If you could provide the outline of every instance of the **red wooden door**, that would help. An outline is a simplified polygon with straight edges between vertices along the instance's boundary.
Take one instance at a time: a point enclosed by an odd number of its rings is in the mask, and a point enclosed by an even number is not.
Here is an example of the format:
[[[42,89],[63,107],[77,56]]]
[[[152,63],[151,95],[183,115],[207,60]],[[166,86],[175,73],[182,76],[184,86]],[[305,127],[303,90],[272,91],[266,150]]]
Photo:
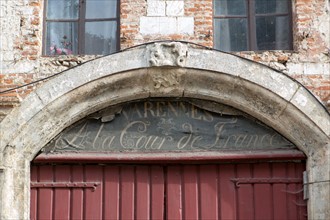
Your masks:
[[[305,165],[301,163],[272,163],[210,164],[188,165],[71,165],[33,165],[31,175],[31,219],[152,219],[282,219],[306,219],[306,207],[302,197],[302,174]]]

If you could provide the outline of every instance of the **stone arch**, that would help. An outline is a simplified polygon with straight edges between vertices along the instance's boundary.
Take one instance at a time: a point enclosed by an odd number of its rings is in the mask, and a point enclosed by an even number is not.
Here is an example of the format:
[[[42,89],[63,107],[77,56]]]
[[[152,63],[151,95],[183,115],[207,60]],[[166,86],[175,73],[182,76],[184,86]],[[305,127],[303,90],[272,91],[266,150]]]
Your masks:
[[[138,47],[88,62],[82,65],[68,70],[45,83],[28,97],[1,122],[0,165],[0,217],[4,219],[12,218],[23,219],[29,218],[29,181],[30,163],[41,148],[65,128],[82,118],[105,107],[129,101],[152,97],[184,97],[201,99],[229,105],[247,113],[273,128],[291,141],[307,155],[307,166],[309,181],[309,219],[326,219],[330,217],[329,201],[320,201],[319,198],[325,198],[330,193],[329,178],[330,117],[327,111],[309,91],[297,82],[282,73],[265,66],[233,55],[215,51],[196,48],[184,43],[170,42],[167,43],[154,43]]]

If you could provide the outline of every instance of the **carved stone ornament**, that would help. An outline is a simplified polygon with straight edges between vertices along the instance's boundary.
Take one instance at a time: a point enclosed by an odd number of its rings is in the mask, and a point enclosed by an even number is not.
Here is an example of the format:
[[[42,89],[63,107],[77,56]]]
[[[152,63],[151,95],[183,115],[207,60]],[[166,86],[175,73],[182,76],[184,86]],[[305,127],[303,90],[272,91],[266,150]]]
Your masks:
[[[163,73],[158,71],[154,71],[153,74],[151,74],[155,89],[166,88],[174,87],[180,84],[182,72],[181,70],[176,68],[172,68],[167,71],[167,74],[163,74]],[[152,71],[151,69],[150,71]]]
[[[183,67],[185,64],[187,59],[188,53],[188,49],[187,45],[177,42],[173,42],[169,43],[157,43],[150,45],[147,46],[148,56],[149,54],[149,62],[151,66],[178,66]]]

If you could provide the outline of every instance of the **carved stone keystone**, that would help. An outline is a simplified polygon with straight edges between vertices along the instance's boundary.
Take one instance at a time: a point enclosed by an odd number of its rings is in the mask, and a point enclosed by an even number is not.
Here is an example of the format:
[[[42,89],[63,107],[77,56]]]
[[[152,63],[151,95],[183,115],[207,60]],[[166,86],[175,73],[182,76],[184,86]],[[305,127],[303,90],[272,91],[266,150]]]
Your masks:
[[[185,64],[187,59],[188,53],[188,49],[187,45],[177,42],[173,42],[169,43],[157,43],[150,45],[147,46],[147,52],[150,66],[178,66],[183,67]]]

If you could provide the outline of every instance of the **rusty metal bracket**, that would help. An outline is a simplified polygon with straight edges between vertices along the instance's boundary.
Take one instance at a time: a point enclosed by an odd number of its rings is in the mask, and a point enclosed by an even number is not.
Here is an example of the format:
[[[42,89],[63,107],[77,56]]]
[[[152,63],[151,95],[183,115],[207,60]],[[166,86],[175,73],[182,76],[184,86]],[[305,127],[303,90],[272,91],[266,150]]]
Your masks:
[[[95,191],[97,186],[101,184],[98,182],[31,182],[31,188],[91,188],[93,192],[94,191]]]
[[[304,181],[300,178],[234,178],[230,180],[235,184],[235,185],[238,189],[239,188],[241,184],[284,184],[297,183],[301,183]]]

